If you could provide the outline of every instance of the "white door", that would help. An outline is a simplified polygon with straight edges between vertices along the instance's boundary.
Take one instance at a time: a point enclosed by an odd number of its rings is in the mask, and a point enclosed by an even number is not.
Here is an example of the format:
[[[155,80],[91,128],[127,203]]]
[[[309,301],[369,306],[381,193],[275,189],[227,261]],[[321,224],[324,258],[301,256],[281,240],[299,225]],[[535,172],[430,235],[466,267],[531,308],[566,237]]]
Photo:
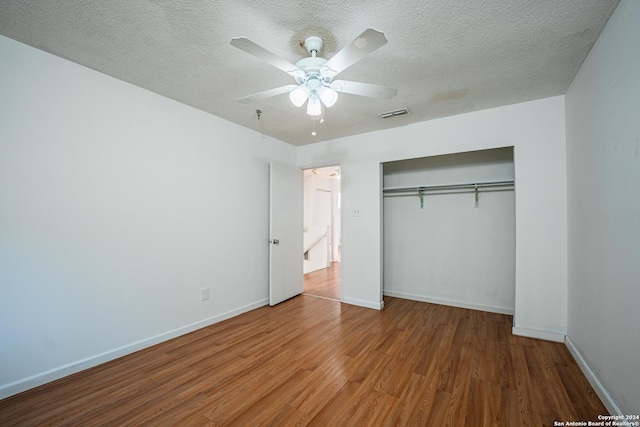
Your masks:
[[[303,171],[293,166],[271,162],[270,169],[270,241],[269,302],[272,306],[303,292]]]

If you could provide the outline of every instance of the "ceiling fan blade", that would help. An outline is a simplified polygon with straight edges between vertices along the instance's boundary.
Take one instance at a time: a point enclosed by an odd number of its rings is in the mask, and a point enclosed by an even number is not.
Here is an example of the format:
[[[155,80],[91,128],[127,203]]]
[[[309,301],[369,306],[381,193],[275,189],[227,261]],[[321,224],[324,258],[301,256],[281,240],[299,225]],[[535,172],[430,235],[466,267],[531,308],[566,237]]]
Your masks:
[[[304,77],[305,75],[304,71],[287,61],[281,58],[250,40],[244,37],[236,37],[231,40],[230,44],[235,47],[248,53],[295,77]]]
[[[333,77],[366,56],[387,43],[388,41],[382,32],[370,28],[366,30],[348,45],[337,53],[322,66],[322,74],[329,77]]]
[[[249,103],[260,100],[286,93],[290,92],[294,90],[299,87],[296,85],[287,85],[281,87],[275,88],[257,93],[237,99],[238,102],[243,103]]]
[[[340,80],[336,80],[330,84],[330,88],[338,92],[346,93],[380,99],[389,99],[393,97],[397,94],[397,89],[372,84],[357,82]]]

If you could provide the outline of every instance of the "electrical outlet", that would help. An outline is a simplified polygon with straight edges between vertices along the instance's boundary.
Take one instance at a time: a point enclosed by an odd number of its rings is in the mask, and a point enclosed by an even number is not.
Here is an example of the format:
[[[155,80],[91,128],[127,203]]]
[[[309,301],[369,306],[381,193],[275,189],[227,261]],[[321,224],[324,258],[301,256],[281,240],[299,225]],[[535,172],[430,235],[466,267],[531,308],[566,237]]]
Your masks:
[[[209,288],[207,287],[201,289],[201,300],[204,301],[208,300],[209,298]]]
[[[352,217],[361,217],[361,212],[360,208],[353,208],[352,213]]]

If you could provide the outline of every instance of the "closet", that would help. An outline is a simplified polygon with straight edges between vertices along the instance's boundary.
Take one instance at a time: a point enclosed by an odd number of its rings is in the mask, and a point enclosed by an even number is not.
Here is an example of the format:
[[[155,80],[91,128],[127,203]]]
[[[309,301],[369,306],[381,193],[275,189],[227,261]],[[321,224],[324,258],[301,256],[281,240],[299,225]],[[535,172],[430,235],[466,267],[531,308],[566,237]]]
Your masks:
[[[461,153],[383,163],[383,243],[384,295],[502,313],[513,314],[515,301],[515,177],[512,147]]]

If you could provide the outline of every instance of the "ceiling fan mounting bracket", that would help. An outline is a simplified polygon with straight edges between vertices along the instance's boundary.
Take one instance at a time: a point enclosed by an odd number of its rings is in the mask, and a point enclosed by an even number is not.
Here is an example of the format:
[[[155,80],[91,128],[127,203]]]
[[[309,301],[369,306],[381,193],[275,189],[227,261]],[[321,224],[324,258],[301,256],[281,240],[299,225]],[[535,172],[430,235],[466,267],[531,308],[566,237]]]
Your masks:
[[[305,43],[304,43],[306,50],[313,55],[314,50],[317,54],[321,50],[323,46],[323,42],[322,38],[314,36],[312,36],[305,39]]]

